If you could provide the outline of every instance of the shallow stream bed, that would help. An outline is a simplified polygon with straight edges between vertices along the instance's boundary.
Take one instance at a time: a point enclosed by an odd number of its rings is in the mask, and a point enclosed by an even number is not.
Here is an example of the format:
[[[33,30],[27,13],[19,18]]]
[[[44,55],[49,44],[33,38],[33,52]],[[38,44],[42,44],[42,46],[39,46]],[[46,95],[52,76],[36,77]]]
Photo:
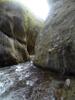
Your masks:
[[[9,67],[5,67],[0,69],[0,100],[56,100],[57,97],[57,100],[75,100],[75,82],[74,78],[71,78],[71,85],[70,89],[68,89],[64,88],[64,85],[63,85],[65,81],[64,80],[60,80],[57,75],[55,75],[50,72],[49,71],[40,69],[35,66],[34,66],[32,62],[27,62],[25,63],[16,65]]]

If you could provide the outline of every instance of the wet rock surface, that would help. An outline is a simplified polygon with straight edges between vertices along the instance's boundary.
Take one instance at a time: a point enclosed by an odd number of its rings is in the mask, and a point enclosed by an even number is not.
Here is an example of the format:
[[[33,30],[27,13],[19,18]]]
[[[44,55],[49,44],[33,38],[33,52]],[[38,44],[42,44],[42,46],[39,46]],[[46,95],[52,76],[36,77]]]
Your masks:
[[[75,82],[73,78],[71,79],[70,77],[71,81],[71,85],[70,89],[65,88],[64,85],[65,80],[60,80],[58,77],[58,75],[54,75],[54,74],[50,72],[45,70],[45,71],[40,69],[33,65],[33,62],[27,62],[22,64],[11,66],[12,67],[0,68],[0,100],[56,100],[55,98],[57,98],[57,100],[71,100],[75,100]]]

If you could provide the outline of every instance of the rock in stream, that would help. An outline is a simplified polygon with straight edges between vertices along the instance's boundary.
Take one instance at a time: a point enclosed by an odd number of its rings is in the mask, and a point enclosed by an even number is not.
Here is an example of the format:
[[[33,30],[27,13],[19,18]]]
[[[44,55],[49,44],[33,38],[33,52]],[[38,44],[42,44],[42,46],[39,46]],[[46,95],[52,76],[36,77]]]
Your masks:
[[[71,79],[71,89],[68,90],[64,88],[64,86],[60,87],[62,86],[59,85],[64,83],[64,80],[59,80],[59,78],[57,78],[57,76],[47,70],[43,70],[38,68],[35,66],[34,66],[32,62],[27,62],[25,63],[24,63],[16,65],[10,67],[0,68],[0,100],[55,100],[55,98],[58,98],[57,100],[59,100],[59,97],[60,98],[61,98],[60,100],[71,100],[75,100],[75,83],[74,79]]]

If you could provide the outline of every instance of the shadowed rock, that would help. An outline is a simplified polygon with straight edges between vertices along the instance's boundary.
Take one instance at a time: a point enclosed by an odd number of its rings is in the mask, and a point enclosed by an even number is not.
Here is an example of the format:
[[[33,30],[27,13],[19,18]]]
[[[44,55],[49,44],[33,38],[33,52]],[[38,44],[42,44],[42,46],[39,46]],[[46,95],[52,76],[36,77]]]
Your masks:
[[[40,33],[37,39],[35,49],[35,60],[34,62],[35,64],[40,66],[44,68],[48,68],[52,70],[59,71],[57,72],[62,72],[64,74],[65,72],[72,73],[74,74],[75,72],[75,1],[73,0],[49,0],[51,8],[51,10],[47,20],[46,21],[46,26],[42,32],[43,33]]]
[[[14,3],[2,2],[4,3],[0,3],[0,59],[1,57],[0,62],[0,66],[3,67],[1,66],[13,65],[18,63],[27,61],[29,59],[29,55],[27,51],[26,39],[26,35],[24,25],[24,21],[23,10],[20,6],[19,4],[18,6]]]

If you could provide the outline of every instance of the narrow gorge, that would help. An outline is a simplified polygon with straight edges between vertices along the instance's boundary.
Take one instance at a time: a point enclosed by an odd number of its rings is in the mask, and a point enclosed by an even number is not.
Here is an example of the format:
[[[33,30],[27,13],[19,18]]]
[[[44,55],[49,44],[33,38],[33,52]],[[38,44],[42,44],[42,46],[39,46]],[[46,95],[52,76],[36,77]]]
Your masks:
[[[47,17],[46,20],[39,19],[35,17],[33,13],[26,7],[22,6],[19,2],[12,0],[0,0],[0,100],[75,100],[75,48],[75,0],[47,0],[49,8],[49,12]],[[43,2],[42,6],[42,8],[44,4]],[[40,7],[40,5],[37,6]],[[43,11],[42,14],[43,16]]]

